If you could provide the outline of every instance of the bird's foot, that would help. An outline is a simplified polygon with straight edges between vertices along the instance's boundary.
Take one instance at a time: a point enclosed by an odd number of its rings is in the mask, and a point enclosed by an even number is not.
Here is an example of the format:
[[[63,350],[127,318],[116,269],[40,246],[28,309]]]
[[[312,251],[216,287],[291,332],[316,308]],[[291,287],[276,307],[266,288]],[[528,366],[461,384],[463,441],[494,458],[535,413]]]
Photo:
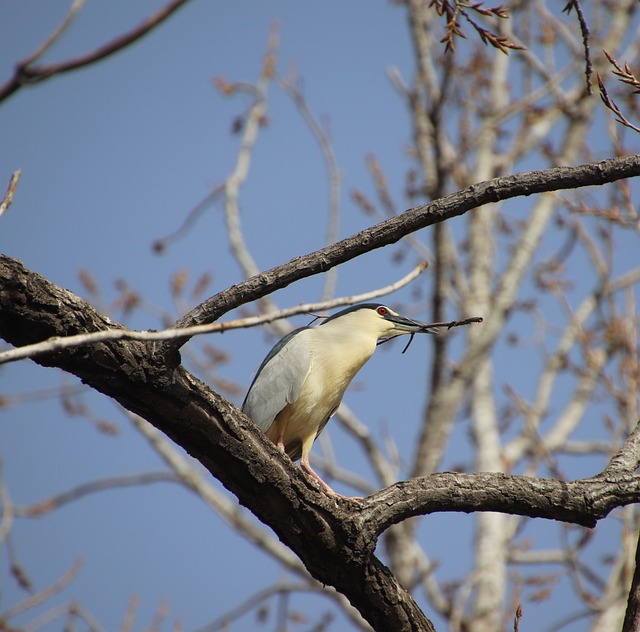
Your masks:
[[[331,496],[336,497],[360,506],[362,505],[362,497],[350,497],[342,495],[334,490],[316,473],[308,462],[301,461],[300,466],[303,471],[316,481],[316,482],[324,492]]]

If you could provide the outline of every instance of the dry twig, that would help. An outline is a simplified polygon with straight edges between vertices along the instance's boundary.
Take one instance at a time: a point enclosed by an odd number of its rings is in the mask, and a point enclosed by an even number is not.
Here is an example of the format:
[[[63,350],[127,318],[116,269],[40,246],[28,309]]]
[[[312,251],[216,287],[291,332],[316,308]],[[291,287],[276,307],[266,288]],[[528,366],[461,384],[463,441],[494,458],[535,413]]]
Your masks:
[[[466,38],[459,23],[459,16],[463,17],[467,23],[471,25],[480,37],[484,45],[489,44],[507,55],[510,50],[523,50],[523,47],[515,43],[505,36],[501,36],[482,26],[470,16],[474,12],[484,17],[495,17],[503,19],[508,19],[508,10],[500,5],[490,8],[484,8],[482,2],[471,4],[458,0],[432,0],[431,5],[435,7],[438,15],[446,17],[446,34],[441,40],[445,45],[445,52],[455,52],[455,41],[457,37]]]
[[[0,203],[0,218],[7,211],[13,200],[16,188],[21,175],[21,169],[17,169],[17,170],[13,172],[8,185],[7,191],[5,195]]]
[[[38,83],[51,77],[60,74],[86,66],[101,60],[123,49],[141,38],[168,18],[189,0],[171,0],[169,3],[145,19],[136,27],[89,52],[64,61],[50,64],[34,65],[33,62],[45,52],[60,36],[64,32],[83,3],[76,1],[63,21],[36,51],[17,64],[12,77],[0,87],[0,102],[9,97],[23,86]]]
[[[622,67],[607,51],[603,51],[608,60],[615,69],[611,72],[619,78],[619,81],[633,88],[633,94],[640,94],[640,79],[637,78],[627,63]],[[599,89],[601,98],[605,106],[615,114],[617,122],[635,131],[640,133],[640,127],[633,124],[625,117],[620,108],[607,91],[601,76],[597,75]]]
[[[589,37],[590,39],[590,31],[582,10],[579,0],[570,0],[562,11],[568,14],[574,9],[575,9],[580,27],[583,41],[585,60],[585,90],[586,94],[591,95],[592,93],[591,82],[591,77],[593,73],[593,67],[591,59]]]

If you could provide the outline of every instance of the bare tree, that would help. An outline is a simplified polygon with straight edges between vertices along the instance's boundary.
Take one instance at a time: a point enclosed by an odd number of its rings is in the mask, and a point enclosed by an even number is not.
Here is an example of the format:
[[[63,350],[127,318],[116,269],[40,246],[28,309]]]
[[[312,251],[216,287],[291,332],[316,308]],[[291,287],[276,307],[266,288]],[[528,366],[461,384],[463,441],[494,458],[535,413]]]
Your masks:
[[[200,302],[162,332],[133,332],[10,257],[0,256],[0,335],[17,348],[0,355],[5,362],[25,356],[44,366],[60,368],[119,403],[171,470],[150,478],[178,481],[195,492],[233,527],[280,562],[298,580],[274,585],[214,622],[207,629],[219,629],[276,594],[322,590],[357,628],[383,630],[433,630],[429,617],[447,621],[448,629],[481,632],[519,628],[526,599],[546,599],[560,574],[570,580],[592,630],[636,630],[640,609],[640,580],[635,549],[639,529],[640,461],[638,320],[635,296],[640,270],[635,261],[619,261],[615,251],[629,240],[637,246],[638,214],[629,178],[640,175],[640,157],[632,150],[635,112],[633,63],[638,59],[638,39],[627,42],[635,0],[589,4],[588,21],[579,2],[570,2],[564,17],[540,3],[515,3],[509,11],[454,1],[407,0],[404,4],[417,69],[410,81],[391,68],[389,77],[412,118],[412,165],[405,178],[406,203],[396,203],[379,156],[367,156],[371,184],[351,191],[352,201],[372,220],[370,228],[338,241],[339,177],[330,137],[314,116],[295,76],[278,72],[278,34],[273,31],[258,81],[253,85],[218,78],[217,86],[222,95],[250,94],[251,106],[233,123],[240,140],[235,169],[210,196],[222,200],[231,250],[247,279]],[[413,453],[402,466],[346,405],[338,413],[338,422],[355,439],[376,477],[373,482],[336,466],[327,443],[318,467],[367,496],[358,508],[326,496],[285,457],[221,394],[226,388],[219,372],[207,377],[211,389],[183,366],[184,344],[196,334],[270,321],[280,334],[287,330],[271,294],[309,276],[325,274],[324,302],[304,310],[335,306],[335,267],[392,243],[397,258],[428,259],[433,280],[427,301],[434,323],[482,315],[484,324],[468,328],[465,339],[438,336],[429,365],[429,390]],[[292,99],[317,141],[326,166],[329,195],[327,247],[263,272],[248,247],[240,221],[239,200],[265,119],[269,88],[274,86]],[[438,579],[436,552],[424,534],[431,513],[466,512],[474,530],[472,567],[451,586]],[[609,546],[610,563],[597,567],[585,558],[592,531],[603,519],[617,521],[620,538]],[[182,447],[278,537],[266,534],[189,464],[170,442]],[[532,520],[559,521],[564,545],[551,549],[537,547],[524,536]],[[102,487],[149,482],[126,479],[81,486],[30,510],[36,515]],[[438,473],[463,423],[471,456],[452,471]],[[582,479],[567,474],[571,457],[605,464]],[[526,381],[495,378],[531,361],[530,349],[537,351],[539,369],[524,370]],[[586,418],[597,419],[605,430],[598,439],[575,438]],[[257,314],[240,322],[219,321],[226,314],[256,300]],[[588,138],[597,131],[608,138],[608,158],[600,161]],[[187,218],[178,238],[184,238],[208,199]],[[543,563],[560,569],[551,577],[536,570]],[[34,72],[31,58],[19,65],[17,73]],[[155,241],[159,253],[171,245],[171,237]],[[25,82],[14,79],[4,93],[10,95]],[[602,101],[621,125],[604,118]],[[514,202],[529,197],[525,212]],[[16,613],[0,614],[3,626]],[[16,191],[13,179],[4,207]],[[11,513],[4,503],[3,525]],[[173,2],[163,17],[183,3]]]

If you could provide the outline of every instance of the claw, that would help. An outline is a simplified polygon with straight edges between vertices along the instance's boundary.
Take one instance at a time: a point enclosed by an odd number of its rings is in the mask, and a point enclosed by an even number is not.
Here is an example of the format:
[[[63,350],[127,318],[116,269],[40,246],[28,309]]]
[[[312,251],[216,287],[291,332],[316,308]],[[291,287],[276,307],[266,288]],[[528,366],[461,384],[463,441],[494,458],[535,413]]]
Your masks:
[[[360,506],[362,503],[362,497],[348,497],[338,493],[334,490],[314,471],[307,458],[302,458],[300,464],[301,469],[308,475],[317,482],[323,491],[329,495],[345,500]]]

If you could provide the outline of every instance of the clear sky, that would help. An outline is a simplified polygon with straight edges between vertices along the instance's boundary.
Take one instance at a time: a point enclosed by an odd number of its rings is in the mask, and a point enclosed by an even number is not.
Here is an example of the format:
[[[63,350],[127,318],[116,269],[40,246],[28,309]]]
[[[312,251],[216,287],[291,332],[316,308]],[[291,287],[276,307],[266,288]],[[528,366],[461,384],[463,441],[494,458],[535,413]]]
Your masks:
[[[239,136],[232,133],[233,119],[251,103],[246,96],[223,97],[214,86],[213,79],[256,82],[271,29],[277,23],[280,35],[279,69],[298,71],[306,101],[330,133],[342,178],[341,238],[372,223],[349,201],[352,188],[373,192],[365,161],[371,151],[383,162],[397,206],[404,209],[403,187],[411,132],[407,114],[386,73],[391,66],[409,78],[413,68],[403,9],[381,0],[238,2],[192,0],[165,24],[132,47],[96,65],[21,90],[0,106],[0,187],[17,167],[23,172],[12,208],[0,221],[0,249],[60,285],[88,298],[79,272],[86,269],[99,285],[101,297],[91,301],[121,321],[123,312],[113,305],[120,279],[144,296],[145,304],[124,321],[134,328],[159,328],[162,316],[177,317],[184,306],[173,303],[168,278],[181,270],[189,271],[190,289],[204,272],[213,275],[208,295],[242,279],[241,271],[230,256],[221,205],[210,206],[188,233],[158,256],[151,244],[180,227],[187,213],[228,176],[236,160]],[[193,496],[168,483],[93,495],[38,520],[18,520],[12,540],[18,558],[38,589],[56,580],[82,555],[81,574],[55,601],[77,598],[110,630],[118,629],[132,594],[140,597],[136,630],[148,623],[164,598],[169,603],[169,621],[181,620],[188,631],[207,623],[283,574],[269,558],[239,537]],[[89,393],[84,399],[95,417],[118,425],[119,435],[108,438],[82,416],[67,417],[57,399],[44,397],[0,410],[0,450],[4,477],[16,505],[34,502],[80,482],[162,468],[162,464],[109,400]],[[317,145],[290,99],[271,85],[267,126],[261,131],[241,201],[246,238],[259,267],[265,269],[324,246],[328,200],[325,169]],[[402,451],[412,449],[413,434],[393,424],[417,423],[424,400],[428,341],[422,338],[401,356],[401,344],[381,349],[359,377],[347,401],[376,432],[389,432]],[[10,76],[14,63],[30,53],[65,16],[68,0],[4,0],[0,5],[0,83]],[[57,61],[91,50],[131,27],[164,2],[88,1],[69,31],[42,60]],[[342,266],[337,294],[352,294],[387,285],[409,272],[418,258],[393,263],[394,247]],[[245,389],[273,339],[261,331],[229,333],[213,342],[234,357],[218,374]],[[454,576],[465,566],[458,552],[471,546],[468,516],[429,517],[427,531],[437,537],[443,577]],[[73,378],[25,363],[0,367],[0,395],[77,384]],[[275,295],[281,306],[320,299],[321,279],[311,279]],[[0,556],[0,612],[21,597]],[[298,597],[299,608],[318,618],[325,604],[321,599]],[[540,621],[563,606],[560,601],[543,604],[530,621]],[[538,531],[543,541],[554,542],[558,532],[543,524]],[[453,464],[468,455],[452,450],[446,460]],[[339,460],[349,461],[349,446],[337,450]],[[388,299],[393,302],[412,295],[408,289]],[[420,280],[412,291],[424,291],[426,281]],[[231,397],[236,404],[242,402],[243,390]]]

